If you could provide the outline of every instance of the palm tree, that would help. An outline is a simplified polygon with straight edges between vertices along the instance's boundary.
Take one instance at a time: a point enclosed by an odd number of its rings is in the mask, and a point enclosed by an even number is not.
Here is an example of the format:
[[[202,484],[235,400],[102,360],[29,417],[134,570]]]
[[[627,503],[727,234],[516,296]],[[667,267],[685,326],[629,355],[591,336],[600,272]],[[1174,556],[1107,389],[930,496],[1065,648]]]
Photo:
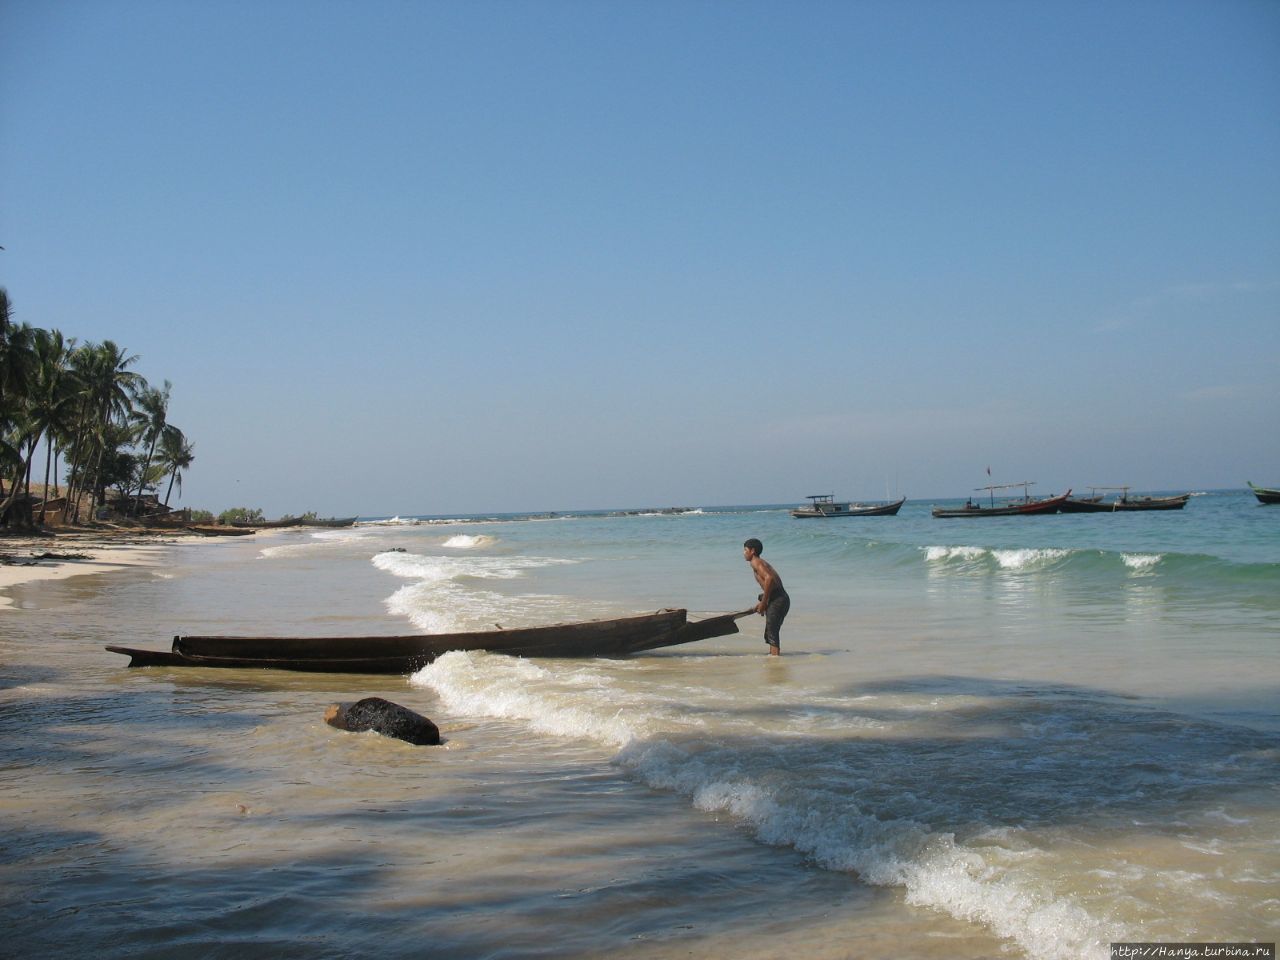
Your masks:
[[[21,329],[14,326],[12,319],[12,306],[6,288],[0,286],[0,408],[6,407],[14,394],[20,393],[30,364],[29,358],[22,349],[23,343]]]
[[[28,459],[23,453],[32,435],[30,412],[27,402],[35,365],[35,331],[26,324],[16,325],[12,322],[12,308],[6,289],[0,286],[0,479],[9,474],[12,478],[9,491],[0,504],[0,517],[4,516],[18,498]]]
[[[122,425],[128,422],[133,412],[133,400],[146,386],[145,378],[127,368],[139,358],[135,355],[130,356],[113,342],[108,340],[99,345],[87,345],[76,352],[74,363],[79,371],[83,386],[77,458],[79,462],[80,488],[83,493],[86,480],[91,478],[88,488],[92,497],[97,498],[101,495],[101,468],[109,440],[117,441],[122,436],[109,430],[114,425]]]
[[[28,484],[36,446],[43,435],[47,447],[44,480],[45,498],[47,502],[50,475],[54,459],[54,448],[58,437],[69,429],[74,411],[74,385],[68,364],[75,340],[67,341],[59,331],[37,330],[35,338],[36,363],[28,401],[30,420],[35,431],[27,464]],[[42,504],[41,519],[43,523],[45,512]]]
[[[165,379],[163,389],[142,389],[138,395],[138,413],[143,430],[142,438],[144,442],[149,442],[148,450],[141,469],[137,495],[139,502],[147,482],[147,476],[158,443],[166,425],[167,411],[172,384]]]
[[[175,483],[181,491],[181,476],[194,460],[193,446],[166,419],[172,383],[165,381],[162,389],[150,389],[143,377],[129,368],[139,359],[111,341],[78,346],[59,332],[15,323],[8,291],[0,285],[0,488],[8,487],[0,501],[0,518],[6,515],[25,486],[29,493],[40,440],[46,441],[45,486],[47,494],[51,475],[56,485],[59,456],[63,457],[67,481],[66,493],[76,520],[85,491],[99,503],[108,484],[119,488],[124,497],[158,487],[166,472],[169,476],[166,505]],[[135,450],[145,446],[145,456]]]
[[[11,303],[5,288],[0,287],[0,477],[4,474],[3,468],[21,467],[22,461],[21,449],[24,434],[19,425],[34,365],[34,333],[28,325],[13,325]],[[9,507],[7,502],[0,512]]]
[[[176,480],[180,496],[182,484],[180,472],[189,469],[194,460],[194,447],[177,427],[168,424],[163,432],[160,441],[160,460],[169,469],[169,483],[164,502],[167,507]]]

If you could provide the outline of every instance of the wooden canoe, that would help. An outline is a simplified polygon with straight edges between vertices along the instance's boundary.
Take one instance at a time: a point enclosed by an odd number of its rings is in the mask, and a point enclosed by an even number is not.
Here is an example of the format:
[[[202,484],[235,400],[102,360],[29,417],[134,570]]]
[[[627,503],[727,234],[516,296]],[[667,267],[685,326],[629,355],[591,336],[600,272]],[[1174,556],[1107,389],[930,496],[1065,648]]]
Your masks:
[[[304,525],[302,520],[294,518],[284,518],[272,521],[246,521],[240,520],[230,521],[229,525],[237,528],[262,529],[271,529],[286,528]]]
[[[628,655],[636,652],[738,633],[736,620],[751,614],[754,609],[689,622],[686,609],[670,609],[633,617],[491,631],[432,635],[302,638],[175,636],[168,652],[110,645],[106,650],[131,657],[130,666],[181,666],[278,669],[329,673],[406,674],[414,672],[447,651],[479,650],[525,657],[554,658]]]

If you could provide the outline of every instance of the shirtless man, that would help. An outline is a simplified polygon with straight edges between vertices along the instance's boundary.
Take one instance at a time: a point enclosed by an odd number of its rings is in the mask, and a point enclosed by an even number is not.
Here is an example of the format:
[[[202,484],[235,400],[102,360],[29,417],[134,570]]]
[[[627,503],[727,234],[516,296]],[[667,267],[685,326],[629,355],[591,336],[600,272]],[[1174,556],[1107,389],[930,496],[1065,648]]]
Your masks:
[[[790,599],[776,570],[761,557],[763,547],[760,540],[752,538],[745,541],[743,550],[744,558],[750,565],[762,592],[759,596],[755,611],[766,618],[764,635],[770,656],[780,656],[780,628],[790,608]]]

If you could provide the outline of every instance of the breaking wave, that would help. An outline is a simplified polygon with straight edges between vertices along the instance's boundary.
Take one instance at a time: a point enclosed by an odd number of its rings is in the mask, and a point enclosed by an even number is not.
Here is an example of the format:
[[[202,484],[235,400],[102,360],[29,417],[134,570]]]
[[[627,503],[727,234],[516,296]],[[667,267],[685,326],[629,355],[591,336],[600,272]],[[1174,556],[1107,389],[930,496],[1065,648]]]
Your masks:
[[[587,739],[612,752],[612,761],[649,786],[678,793],[702,811],[730,816],[763,843],[794,848],[825,869],[850,872],[869,884],[902,888],[908,901],[980,924],[1038,960],[1105,959],[1108,942],[1139,938],[1140,926],[1110,908],[1116,897],[1165,896],[1159,877],[1109,849],[1099,818],[1122,830],[1135,827],[1125,807],[1160,808],[1180,836],[1193,830],[1185,820],[1207,783],[1237,778],[1252,789],[1270,780],[1261,738],[1213,725],[1187,724],[1163,714],[1137,715],[1127,707],[1018,696],[983,699],[968,695],[926,713],[942,713],[930,736],[904,736],[903,720],[884,721],[886,704],[878,698],[812,697],[808,691],[802,704],[770,702],[773,693],[646,683],[641,662],[537,662],[476,652],[451,652],[412,676],[411,684],[433,691],[450,712],[515,722],[550,738]],[[1252,829],[1244,816],[1218,808],[1202,817],[1211,835]],[[1063,856],[1091,863],[1098,889],[1066,883]],[[980,711],[1011,732],[1000,737],[966,736],[962,726]],[[1150,756],[1157,738],[1172,759],[1132,766],[1131,756]],[[1205,760],[1238,749],[1234,768],[1213,768]],[[767,731],[758,724],[762,712],[771,717]],[[920,714],[899,703],[902,717]],[[1091,743],[1091,754],[1079,753],[1081,742]],[[815,724],[814,711],[832,715]]]
[[[562,619],[566,610],[583,610],[591,605],[579,603],[570,609],[567,599],[552,595],[524,593],[514,596],[480,586],[481,581],[516,581],[541,568],[574,563],[578,561],[548,557],[427,555],[390,551],[375,555],[371,561],[376,568],[412,582],[397,590],[383,602],[390,613],[406,618],[418,628],[430,633],[491,629],[497,624],[509,627]],[[454,545],[453,549],[469,549],[490,538],[451,538],[469,542]]]
[[[490,546],[497,542],[497,538],[485,535],[465,535],[461,534],[449,538],[441,546],[453,549],[469,549]]]

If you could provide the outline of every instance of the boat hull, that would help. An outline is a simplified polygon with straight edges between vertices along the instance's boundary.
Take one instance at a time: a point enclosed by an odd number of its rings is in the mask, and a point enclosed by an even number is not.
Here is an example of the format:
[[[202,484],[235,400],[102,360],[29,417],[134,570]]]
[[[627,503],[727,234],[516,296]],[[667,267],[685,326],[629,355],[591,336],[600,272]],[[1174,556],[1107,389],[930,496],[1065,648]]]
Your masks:
[[[1060,507],[1062,513],[1100,512],[1129,512],[1182,510],[1190,499],[1190,493],[1171,497],[1147,498],[1122,498],[1106,502],[1100,498],[1067,499]]]
[[[1280,489],[1261,488],[1249,483],[1250,488],[1260,503],[1269,505],[1274,504],[1280,504]]]
[[[1042,515],[1057,513],[1070,495],[1069,491],[1063,495],[1042,500],[1023,502],[997,507],[982,507],[971,505],[959,509],[947,508],[933,508],[932,515],[936,518],[958,518]]]
[[[408,674],[420,669],[447,651],[479,650],[522,657],[549,658],[616,656],[738,633],[736,620],[753,612],[746,611],[689,622],[685,609],[673,609],[635,617],[486,632],[386,637],[295,638],[175,636],[169,652],[108,645],[107,650],[131,657],[130,667],[154,666],[275,669],[310,672],[372,674]]]

